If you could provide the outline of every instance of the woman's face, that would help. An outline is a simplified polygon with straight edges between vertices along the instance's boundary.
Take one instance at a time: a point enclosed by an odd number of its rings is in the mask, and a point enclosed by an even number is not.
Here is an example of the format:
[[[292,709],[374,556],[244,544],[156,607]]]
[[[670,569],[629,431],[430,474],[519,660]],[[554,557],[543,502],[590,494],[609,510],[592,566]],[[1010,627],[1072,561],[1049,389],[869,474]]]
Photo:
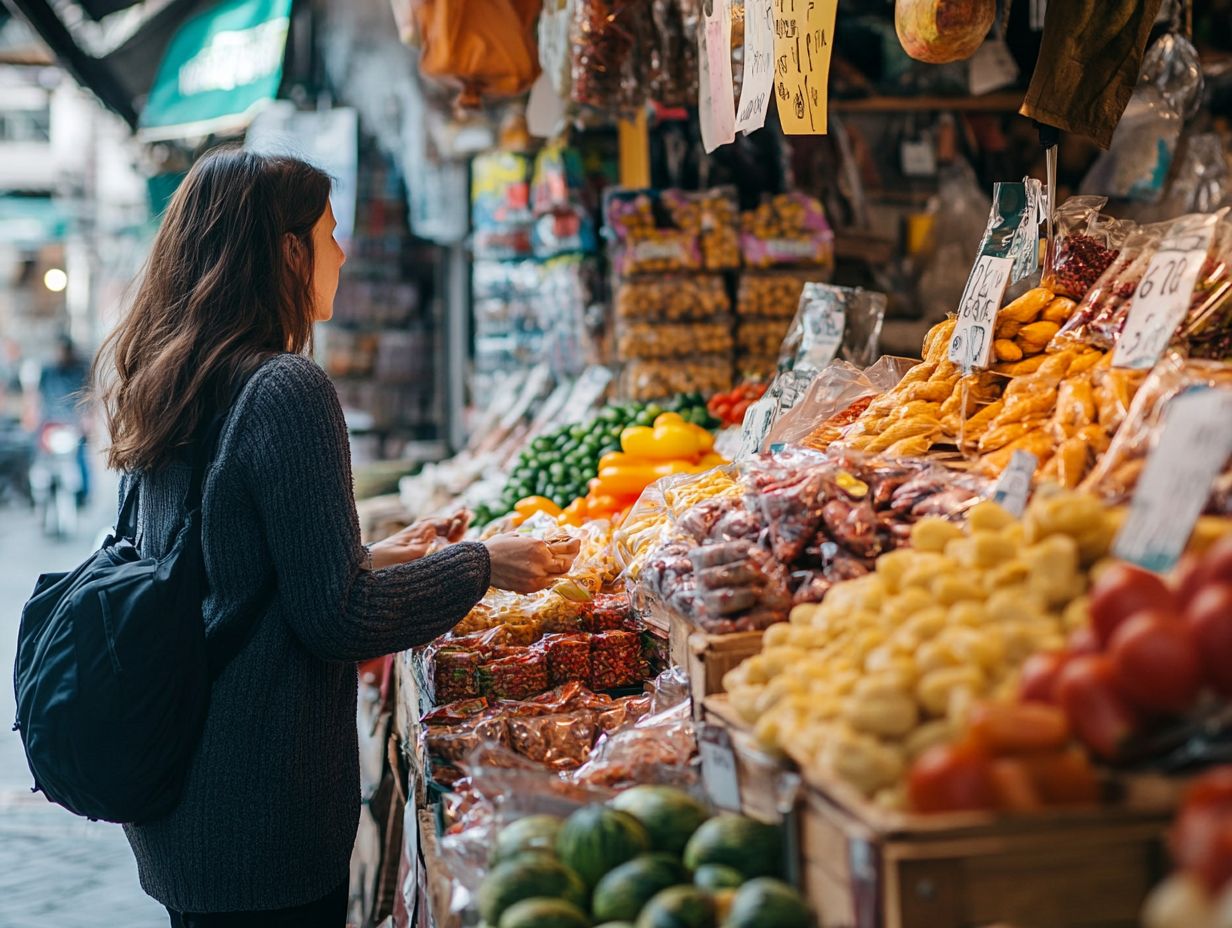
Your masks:
[[[314,321],[323,322],[332,318],[340,270],[346,259],[345,253],[334,237],[336,222],[331,205],[327,202],[325,210],[312,229],[314,274],[313,279],[313,295]]]

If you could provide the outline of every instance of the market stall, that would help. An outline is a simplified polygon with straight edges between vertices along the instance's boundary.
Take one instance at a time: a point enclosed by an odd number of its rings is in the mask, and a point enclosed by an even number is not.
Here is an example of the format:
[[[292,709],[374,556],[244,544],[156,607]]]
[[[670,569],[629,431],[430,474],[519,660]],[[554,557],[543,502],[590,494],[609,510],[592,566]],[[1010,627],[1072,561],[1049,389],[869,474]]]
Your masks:
[[[891,276],[859,277],[852,227],[835,203],[796,183],[739,184],[723,174],[588,187],[585,146],[483,156],[474,175],[476,370],[489,401],[463,452],[402,482],[401,504],[416,513],[471,508],[478,537],[504,531],[580,537],[583,551],[565,579],[532,596],[492,591],[448,636],[396,659],[395,752],[406,779],[405,851],[399,889],[407,917],[422,925],[853,928],[1208,926],[1226,914],[1232,854],[1227,774],[1193,775],[1228,759],[1232,649],[1232,222],[1220,200],[1159,193],[1153,209],[1125,207],[1140,158],[1114,143],[1122,171],[1093,170],[1107,187],[1070,195],[1048,127],[1039,176],[1006,175],[954,208],[953,225],[975,231],[956,261],[941,211],[914,297]],[[796,17],[786,6],[646,4],[576,1],[539,20],[544,76],[576,117],[634,113],[647,102],[700,104],[700,139],[719,152],[752,117],[761,80],[774,92],[782,132],[808,134],[827,124],[825,100],[805,90],[830,64],[760,65],[784,33],[829,35],[833,24]],[[1124,50],[1135,74],[1107,83],[1107,111],[1088,123],[1054,105],[1063,77],[1032,81],[1025,108],[1039,121],[1108,144],[1121,110],[1156,92],[1179,120],[1189,113],[1184,26],[1166,21],[1134,89],[1153,14]],[[986,60],[1006,35],[986,3],[958,29],[926,20],[933,3],[899,3],[898,36],[909,55],[925,61]],[[464,96],[489,93],[491,69],[444,54]],[[1049,7],[1040,60],[1072,21]],[[834,105],[866,116],[902,104],[882,101]],[[652,174],[662,134],[646,137]],[[631,160],[625,126],[618,174]]]

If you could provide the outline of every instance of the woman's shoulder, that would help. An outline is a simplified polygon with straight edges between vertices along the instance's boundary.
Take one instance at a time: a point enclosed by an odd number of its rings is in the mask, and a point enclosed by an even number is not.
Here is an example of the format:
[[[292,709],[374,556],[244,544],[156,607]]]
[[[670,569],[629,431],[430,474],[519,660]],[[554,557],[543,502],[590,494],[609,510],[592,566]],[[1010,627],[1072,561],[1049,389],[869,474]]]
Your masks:
[[[276,423],[279,428],[293,430],[304,427],[306,423],[335,426],[333,419],[341,420],[341,413],[335,388],[323,369],[309,358],[297,354],[283,353],[271,357],[262,362],[238,396],[232,411],[229,431],[244,430],[246,425],[257,425],[263,430]]]

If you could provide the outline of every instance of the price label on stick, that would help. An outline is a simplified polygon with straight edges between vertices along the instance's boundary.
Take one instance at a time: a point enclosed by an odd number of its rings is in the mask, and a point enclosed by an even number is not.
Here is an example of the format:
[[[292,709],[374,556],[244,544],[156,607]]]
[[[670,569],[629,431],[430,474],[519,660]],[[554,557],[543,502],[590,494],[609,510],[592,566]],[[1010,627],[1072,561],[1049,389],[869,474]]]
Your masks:
[[[1209,250],[1217,215],[1186,216],[1175,224],[1151,260],[1134,293],[1124,327],[1113,354],[1113,366],[1148,370],[1158,361],[1188,310],[1197,278]]]
[[[1017,449],[1012,456],[1010,462],[995,485],[992,499],[1013,516],[1020,517],[1024,511],[1029,497],[1032,478],[1038,465],[1038,459],[1034,454]]]
[[[957,316],[957,323],[952,335],[948,353],[949,360],[958,365],[967,373],[976,368],[987,368],[990,359],[996,315],[1000,309],[1013,267],[1013,258],[980,255],[964,289]]]
[[[703,26],[700,34],[699,75],[699,118],[704,149],[708,154],[719,146],[734,141],[736,128],[735,122],[734,85],[731,63],[731,0],[703,0]]]
[[[1156,446],[1150,454],[1135,491],[1129,516],[1115,541],[1114,554],[1153,571],[1166,571],[1176,563],[1184,549],[1209,495],[1216,476],[1223,471],[1232,455],[1232,392],[1206,387],[1198,387],[1171,400],[1166,408],[1163,427]]]
[[[735,753],[729,733],[725,729],[712,725],[705,725],[702,731],[698,744],[702,768],[702,777],[707,794],[713,804],[720,809],[737,812],[741,811],[739,776]]]
[[[837,4],[837,0],[773,0],[774,34],[774,91],[782,130],[786,135],[823,134],[827,132],[828,81]]]
[[[737,115],[735,129],[749,134],[763,126],[773,92],[774,68],[773,0],[745,0],[744,72],[740,97],[736,110]]]

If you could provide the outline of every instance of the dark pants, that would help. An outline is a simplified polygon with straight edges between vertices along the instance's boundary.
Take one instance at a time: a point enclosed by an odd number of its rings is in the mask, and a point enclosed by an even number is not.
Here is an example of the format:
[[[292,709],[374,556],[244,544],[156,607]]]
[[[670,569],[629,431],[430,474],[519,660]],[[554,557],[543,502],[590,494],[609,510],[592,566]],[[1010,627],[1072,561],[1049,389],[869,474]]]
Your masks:
[[[204,914],[180,913],[168,909],[172,928],[345,928],[349,893],[349,882],[345,881],[322,899],[292,908],[265,911]]]

